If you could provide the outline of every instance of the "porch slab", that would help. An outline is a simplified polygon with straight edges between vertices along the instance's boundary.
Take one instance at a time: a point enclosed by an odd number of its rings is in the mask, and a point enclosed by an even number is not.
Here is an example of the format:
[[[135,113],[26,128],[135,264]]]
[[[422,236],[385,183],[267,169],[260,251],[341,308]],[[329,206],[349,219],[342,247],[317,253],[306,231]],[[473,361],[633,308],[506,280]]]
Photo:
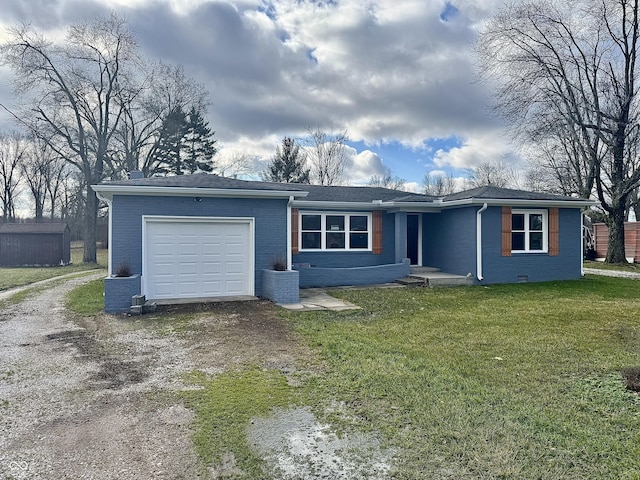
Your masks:
[[[323,289],[313,288],[308,288],[299,290],[299,303],[291,304],[278,304],[283,308],[296,311],[312,311],[325,310],[338,311],[360,309],[361,307],[351,303],[334,297],[326,293]]]
[[[473,277],[470,275],[465,276],[443,272],[436,268],[430,267],[412,267],[410,275],[403,279],[398,280],[399,283],[409,286],[420,286],[432,288],[449,287],[473,285]]]

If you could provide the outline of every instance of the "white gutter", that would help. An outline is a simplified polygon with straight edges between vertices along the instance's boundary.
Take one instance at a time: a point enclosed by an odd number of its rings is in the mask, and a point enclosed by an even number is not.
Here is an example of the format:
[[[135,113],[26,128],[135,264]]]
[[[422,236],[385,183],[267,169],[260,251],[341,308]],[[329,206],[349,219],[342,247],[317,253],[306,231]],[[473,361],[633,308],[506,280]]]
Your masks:
[[[108,207],[108,276],[110,277],[112,274],[112,205],[111,198],[104,197],[102,194],[96,191],[97,198],[101,200],[106,202]]]
[[[477,270],[476,275],[478,280],[481,281],[484,279],[482,269],[483,268],[482,261],[482,214],[488,207],[488,203],[484,203],[484,204],[476,213],[476,254]]]
[[[119,185],[99,184],[90,186],[97,193],[102,194],[101,198],[112,198],[114,194],[121,195],[169,196],[219,197],[233,197],[282,198],[289,198],[293,195],[299,197],[306,197],[309,193],[304,191],[268,190],[238,189],[196,187],[145,186],[137,185]]]
[[[294,197],[290,195],[287,207],[287,270],[292,270],[292,232],[291,207]]]

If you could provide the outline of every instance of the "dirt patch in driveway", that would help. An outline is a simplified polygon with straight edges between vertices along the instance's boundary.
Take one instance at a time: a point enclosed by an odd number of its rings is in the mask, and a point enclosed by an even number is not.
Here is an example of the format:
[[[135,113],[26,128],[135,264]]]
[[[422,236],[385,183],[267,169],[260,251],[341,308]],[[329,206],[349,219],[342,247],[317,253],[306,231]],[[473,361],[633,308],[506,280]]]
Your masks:
[[[7,306],[0,313],[0,478],[15,479],[176,479],[211,478],[211,472],[196,455],[191,440],[192,412],[183,406],[178,393],[189,387],[182,382],[183,374],[195,370],[214,373],[253,365],[293,373],[312,356],[278,314],[276,306],[264,301],[165,307],[153,315],[138,317],[100,315],[80,318],[71,317],[62,305],[65,292],[89,279],[79,278],[34,294],[20,304]]]

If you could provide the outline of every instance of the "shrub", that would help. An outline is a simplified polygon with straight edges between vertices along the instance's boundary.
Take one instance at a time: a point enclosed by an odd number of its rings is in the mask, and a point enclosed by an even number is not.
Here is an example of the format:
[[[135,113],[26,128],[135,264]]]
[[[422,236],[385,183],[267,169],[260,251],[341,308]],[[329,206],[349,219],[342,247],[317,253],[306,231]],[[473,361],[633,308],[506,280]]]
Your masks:
[[[280,257],[277,258],[273,260],[271,265],[273,270],[278,271],[286,271],[288,266],[287,263],[286,259],[284,259]]]
[[[118,267],[115,274],[116,277],[127,277],[131,276],[131,269],[129,265],[125,263],[121,263]]]

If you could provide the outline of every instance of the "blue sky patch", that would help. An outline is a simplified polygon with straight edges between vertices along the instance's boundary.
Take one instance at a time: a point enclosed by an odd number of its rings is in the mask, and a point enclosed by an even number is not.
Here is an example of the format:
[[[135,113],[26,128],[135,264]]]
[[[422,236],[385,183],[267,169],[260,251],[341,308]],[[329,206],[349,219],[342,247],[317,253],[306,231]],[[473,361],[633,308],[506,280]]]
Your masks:
[[[459,10],[449,2],[447,2],[444,8],[440,14],[440,18],[443,22],[447,22],[458,14]]]

